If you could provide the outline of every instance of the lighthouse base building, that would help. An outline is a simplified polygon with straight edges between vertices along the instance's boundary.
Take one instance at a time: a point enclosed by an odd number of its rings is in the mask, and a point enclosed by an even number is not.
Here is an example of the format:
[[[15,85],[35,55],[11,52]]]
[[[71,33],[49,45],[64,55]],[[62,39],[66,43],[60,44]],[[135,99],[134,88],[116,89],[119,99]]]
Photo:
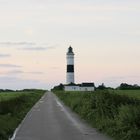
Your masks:
[[[94,83],[89,83],[75,84],[74,71],[74,57],[73,48],[70,46],[68,49],[68,51],[66,55],[67,55],[67,72],[66,76],[67,74],[66,79],[67,83],[64,87],[64,90],[67,91],[93,91],[95,90],[95,86]]]
[[[75,85],[77,84],[75,84],[71,85],[73,84],[69,85],[65,85],[64,88],[65,91],[94,91],[95,90],[95,86],[94,83],[84,83],[80,84]]]

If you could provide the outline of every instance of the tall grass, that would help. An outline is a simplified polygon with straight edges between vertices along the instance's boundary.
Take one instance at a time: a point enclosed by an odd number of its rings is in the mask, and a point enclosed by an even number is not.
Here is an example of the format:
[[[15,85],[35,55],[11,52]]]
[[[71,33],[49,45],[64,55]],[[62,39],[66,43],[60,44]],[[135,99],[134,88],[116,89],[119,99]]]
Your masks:
[[[110,94],[111,93],[122,95],[125,95],[131,97],[140,99],[140,90],[110,90]]]
[[[45,91],[41,90],[43,91],[35,91],[31,92],[31,91],[28,92],[26,91],[18,93],[0,93],[0,99],[1,97],[0,104],[0,140],[9,140],[7,139],[11,136],[18,125],[22,120],[30,109],[41,97],[44,93]]]
[[[55,94],[67,105],[74,111],[77,113],[90,124],[94,127],[95,127],[99,130],[109,135],[115,139],[118,140],[139,140],[140,138],[140,100],[138,99],[131,98],[127,96],[123,95],[112,94],[106,91],[96,91],[91,93],[85,92],[87,93],[81,92],[82,93],[77,92],[73,92],[55,91]]]

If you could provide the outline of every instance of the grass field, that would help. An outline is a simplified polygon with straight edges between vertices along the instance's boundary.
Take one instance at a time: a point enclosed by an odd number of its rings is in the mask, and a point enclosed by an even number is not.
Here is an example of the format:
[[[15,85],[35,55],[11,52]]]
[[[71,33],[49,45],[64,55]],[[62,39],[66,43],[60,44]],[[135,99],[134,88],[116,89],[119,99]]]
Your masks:
[[[0,92],[0,101],[4,101],[8,100],[19,97],[20,96],[24,94],[24,95],[27,94],[31,93],[29,94],[37,92],[38,93],[42,93],[43,89],[42,91],[40,90],[33,90],[31,91],[22,91],[8,92]]]
[[[1,92],[0,95],[0,101],[5,101],[13,98],[17,98],[18,97],[22,95],[20,94],[25,94],[27,92],[22,91],[20,92]],[[29,93],[28,91],[27,93]]]
[[[17,127],[19,124],[23,119],[27,113],[31,108],[41,97],[46,92],[43,90],[29,90],[31,91],[26,91],[10,92],[6,92],[0,93],[0,140],[8,140],[11,135],[12,137],[12,135],[14,131]]]
[[[111,93],[113,93],[121,95],[125,95],[131,97],[140,99],[140,90],[112,90]]]

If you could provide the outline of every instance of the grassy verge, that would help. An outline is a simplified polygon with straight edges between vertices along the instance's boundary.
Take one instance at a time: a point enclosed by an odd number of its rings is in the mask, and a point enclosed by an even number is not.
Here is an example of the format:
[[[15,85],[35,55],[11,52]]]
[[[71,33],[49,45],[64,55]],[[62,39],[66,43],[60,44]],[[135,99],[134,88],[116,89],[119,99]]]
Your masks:
[[[140,99],[140,90],[110,90],[110,93],[113,93],[121,95],[125,95],[131,97]]]
[[[95,127],[99,130],[109,135],[114,139],[119,140],[139,140],[140,138],[140,100],[135,98],[133,98],[123,95],[119,95],[110,93],[107,91],[97,91],[90,93],[86,92],[73,92],[55,91],[55,94],[67,105],[74,111],[77,113],[90,124],[94,127]]]
[[[0,93],[0,140],[8,140],[9,137],[12,136],[12,135],[14,131],[23,119],[27,113],[31,108],[41,97],[45,92],[46,91],[40,90],[34,90],[32,91],[22,91],[16,92]]]

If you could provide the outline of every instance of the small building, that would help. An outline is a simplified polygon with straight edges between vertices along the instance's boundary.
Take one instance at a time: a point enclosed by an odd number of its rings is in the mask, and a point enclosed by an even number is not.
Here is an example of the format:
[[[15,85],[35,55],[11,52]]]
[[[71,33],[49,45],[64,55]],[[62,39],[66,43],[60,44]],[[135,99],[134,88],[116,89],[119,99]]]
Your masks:
[[[64,90],[67,91],[94,91],[95,90],[95,86],[94,83],[83,83],[81,84],[69,84],[64,86]]]

